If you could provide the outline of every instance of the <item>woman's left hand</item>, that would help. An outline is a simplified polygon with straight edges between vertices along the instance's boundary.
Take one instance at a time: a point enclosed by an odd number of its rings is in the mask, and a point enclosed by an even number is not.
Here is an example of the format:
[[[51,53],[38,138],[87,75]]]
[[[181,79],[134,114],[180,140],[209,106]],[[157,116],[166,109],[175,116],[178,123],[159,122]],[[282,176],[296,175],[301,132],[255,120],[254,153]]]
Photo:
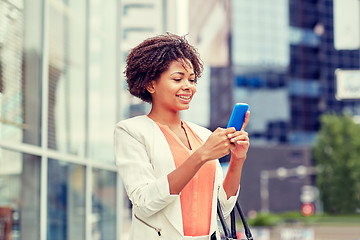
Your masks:
[[[228,135],[229,138],[232,144],[236,147],[232,149],[231,152],[232,156],[236,158],[236,159],[240,159],[245,160],[250,144],[249,140],[248,133],[244,130],[249,120],[250,112],[248,111],[245,116],[244,124],[243,125],[240,131],[235,131],[237,132]]]

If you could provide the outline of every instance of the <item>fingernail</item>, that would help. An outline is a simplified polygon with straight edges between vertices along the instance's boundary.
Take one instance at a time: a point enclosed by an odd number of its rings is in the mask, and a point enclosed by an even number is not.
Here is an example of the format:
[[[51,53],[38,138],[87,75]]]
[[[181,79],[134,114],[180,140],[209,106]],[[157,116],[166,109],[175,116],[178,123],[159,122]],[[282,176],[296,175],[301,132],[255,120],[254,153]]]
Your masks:
[[[229,137],[227,138],[232,138],[233,135],[231,134],[226,135]]]

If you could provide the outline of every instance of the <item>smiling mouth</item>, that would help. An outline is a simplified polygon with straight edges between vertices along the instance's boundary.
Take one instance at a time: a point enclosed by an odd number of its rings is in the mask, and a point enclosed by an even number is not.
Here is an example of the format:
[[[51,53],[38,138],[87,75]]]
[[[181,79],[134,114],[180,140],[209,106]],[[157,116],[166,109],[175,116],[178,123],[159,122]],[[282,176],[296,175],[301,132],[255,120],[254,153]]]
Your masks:
[[[186,100],[190,100],[191,98],[191,96],[183,96],[177,95],[177,97],[179,97],[181,99]]]

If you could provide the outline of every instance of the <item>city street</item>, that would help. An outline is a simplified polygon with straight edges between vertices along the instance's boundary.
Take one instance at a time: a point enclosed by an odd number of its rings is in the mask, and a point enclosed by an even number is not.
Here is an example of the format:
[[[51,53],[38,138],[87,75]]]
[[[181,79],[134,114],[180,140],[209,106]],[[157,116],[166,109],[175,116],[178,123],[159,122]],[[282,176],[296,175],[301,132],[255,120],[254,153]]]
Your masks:
[[[360,240],[360,226],[355,225],[351,226],[328,225],[326,226],[277,226],[270,228],[258,228],[252,227],[251,230],[252,230],[254,239],[259,240],[336,240],[340,239],[345,240]]]

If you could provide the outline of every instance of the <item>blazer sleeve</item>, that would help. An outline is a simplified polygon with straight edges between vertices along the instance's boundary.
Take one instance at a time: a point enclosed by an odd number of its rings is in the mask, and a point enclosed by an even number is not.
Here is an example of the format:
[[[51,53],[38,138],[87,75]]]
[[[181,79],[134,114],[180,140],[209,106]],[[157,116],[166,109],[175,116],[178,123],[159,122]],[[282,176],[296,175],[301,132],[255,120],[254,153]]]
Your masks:
[[[115,129],[114,136],[114,145],[115,161],[118,168],[118,171],[126,190],[128,196],[137,212],[143,216],[148,217],[161,210],[168,205],[178,197],[178,195],[170,195],[167,174],[158,178],[155,177],[154,171],[148,155],[146,151],[145,145],[133,136],[120,124],[118,124]]]
[[[237,201],[240,189],[240,185],[237,192],[235,196],[231,196],[228,200],[227,197],[227,195],[223,187],[223,177],[222,168],[219,161],[217,161],[217,173],[216,175],[218,179],[217,180],[218,184],[219,182],[220,184],[218,187],[218,198],[221,205],[221,208],[225,218],[227,218],[230,214],[235,205],[236,201]]]

